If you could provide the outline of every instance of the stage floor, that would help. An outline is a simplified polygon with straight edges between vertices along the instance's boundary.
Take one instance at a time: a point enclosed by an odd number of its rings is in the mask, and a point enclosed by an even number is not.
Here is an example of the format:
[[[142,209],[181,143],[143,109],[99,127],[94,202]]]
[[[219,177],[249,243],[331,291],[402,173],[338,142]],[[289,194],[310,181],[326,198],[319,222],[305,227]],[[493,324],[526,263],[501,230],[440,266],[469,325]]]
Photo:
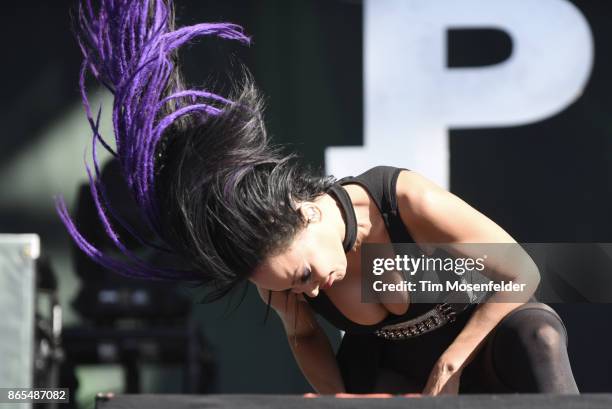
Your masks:
[[[109,398],[97,398],[96,409],[182,409],[208,408],[267,409],[271,408],[286,409],[303,409],[312,408],[323,409],[364,408],[407,409],[524,409],[540,408],[545,409],[576,409],[580,408],[599,409],[612,409],[612,394],[588,394],[567,396],[542,394],[473,395],[423,397],[361,398],[337,398],[329,396],[312,398],[290,395],[161,395],[141,394],[143,395],[119,395]]]

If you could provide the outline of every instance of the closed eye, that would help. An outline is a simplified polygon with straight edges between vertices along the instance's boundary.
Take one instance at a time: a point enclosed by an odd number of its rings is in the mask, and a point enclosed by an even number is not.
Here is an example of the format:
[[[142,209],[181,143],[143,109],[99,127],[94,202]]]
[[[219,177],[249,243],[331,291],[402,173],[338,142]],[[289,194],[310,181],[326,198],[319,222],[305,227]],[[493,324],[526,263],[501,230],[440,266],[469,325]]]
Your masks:
[[[305,268],[303,273],[300,278],[299,282],[303,284],[307,283],[310,279],[312,274],[310,270],[311,269]]]

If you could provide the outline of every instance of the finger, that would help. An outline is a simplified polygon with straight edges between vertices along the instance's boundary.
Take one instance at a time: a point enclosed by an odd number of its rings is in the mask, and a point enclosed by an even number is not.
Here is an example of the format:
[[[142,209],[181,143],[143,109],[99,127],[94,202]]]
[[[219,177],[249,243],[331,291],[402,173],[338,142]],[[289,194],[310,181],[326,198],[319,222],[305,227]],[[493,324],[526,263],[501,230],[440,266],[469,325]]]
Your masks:
[[[434,384],[435,384],[433,374],[431,374],[428,379],[424,388],[422,392],[422,394],[426,395],[430,395],[432,393]]]
[[[438,394],[440,389],[440,387],[436,384],[435,384],[424,388],[424,389],[422,393],[424,395],[434,396]]]
[[[459,380],[459,376],[453,376],[449,378],[449,379],[442,387],[439,393],[440,394],[449,394],[456,395],[458,394],[460,381]]]
[[[423,391],[423,394],[435,396],[435,395],[439,394],[444,385],[446,384],[447,380],[445,376],[441,376],[437,373],[431,375]]]

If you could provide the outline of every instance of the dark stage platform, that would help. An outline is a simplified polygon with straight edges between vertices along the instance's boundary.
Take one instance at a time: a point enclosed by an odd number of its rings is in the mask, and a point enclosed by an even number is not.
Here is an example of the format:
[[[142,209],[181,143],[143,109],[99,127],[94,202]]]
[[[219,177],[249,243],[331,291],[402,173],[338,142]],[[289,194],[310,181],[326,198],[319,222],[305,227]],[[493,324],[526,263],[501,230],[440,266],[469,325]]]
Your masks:
[[[268,408],[289,409],[338,409],[349,408],[422,409],[524,409],[576,409],[580,408],[599,409],[612,409],[612,394],[585,394],[577,396],[549,395],[545,394],[503,395],[470,395],[427,397],[358,398],[338,398],[329,396],[312,398],[291,395],[144,395],[117,395],[113,397],[97,399],[96,409],[175,409],[226,408],[249,409]]]

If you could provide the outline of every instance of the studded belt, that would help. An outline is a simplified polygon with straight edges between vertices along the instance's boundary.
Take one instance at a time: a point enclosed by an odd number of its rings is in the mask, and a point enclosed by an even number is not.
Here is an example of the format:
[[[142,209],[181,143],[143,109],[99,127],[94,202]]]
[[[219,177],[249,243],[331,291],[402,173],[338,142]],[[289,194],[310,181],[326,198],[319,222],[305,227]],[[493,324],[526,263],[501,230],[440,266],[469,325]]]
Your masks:
[[[416,318],[399,323],[384,326],[374,332],[375,336],[390,340],[401,340],[421,335],[441,327],[456,320],[456,315],[466,309],[468,305],[454,304],[444,302],[438,304],[432,309]]]

